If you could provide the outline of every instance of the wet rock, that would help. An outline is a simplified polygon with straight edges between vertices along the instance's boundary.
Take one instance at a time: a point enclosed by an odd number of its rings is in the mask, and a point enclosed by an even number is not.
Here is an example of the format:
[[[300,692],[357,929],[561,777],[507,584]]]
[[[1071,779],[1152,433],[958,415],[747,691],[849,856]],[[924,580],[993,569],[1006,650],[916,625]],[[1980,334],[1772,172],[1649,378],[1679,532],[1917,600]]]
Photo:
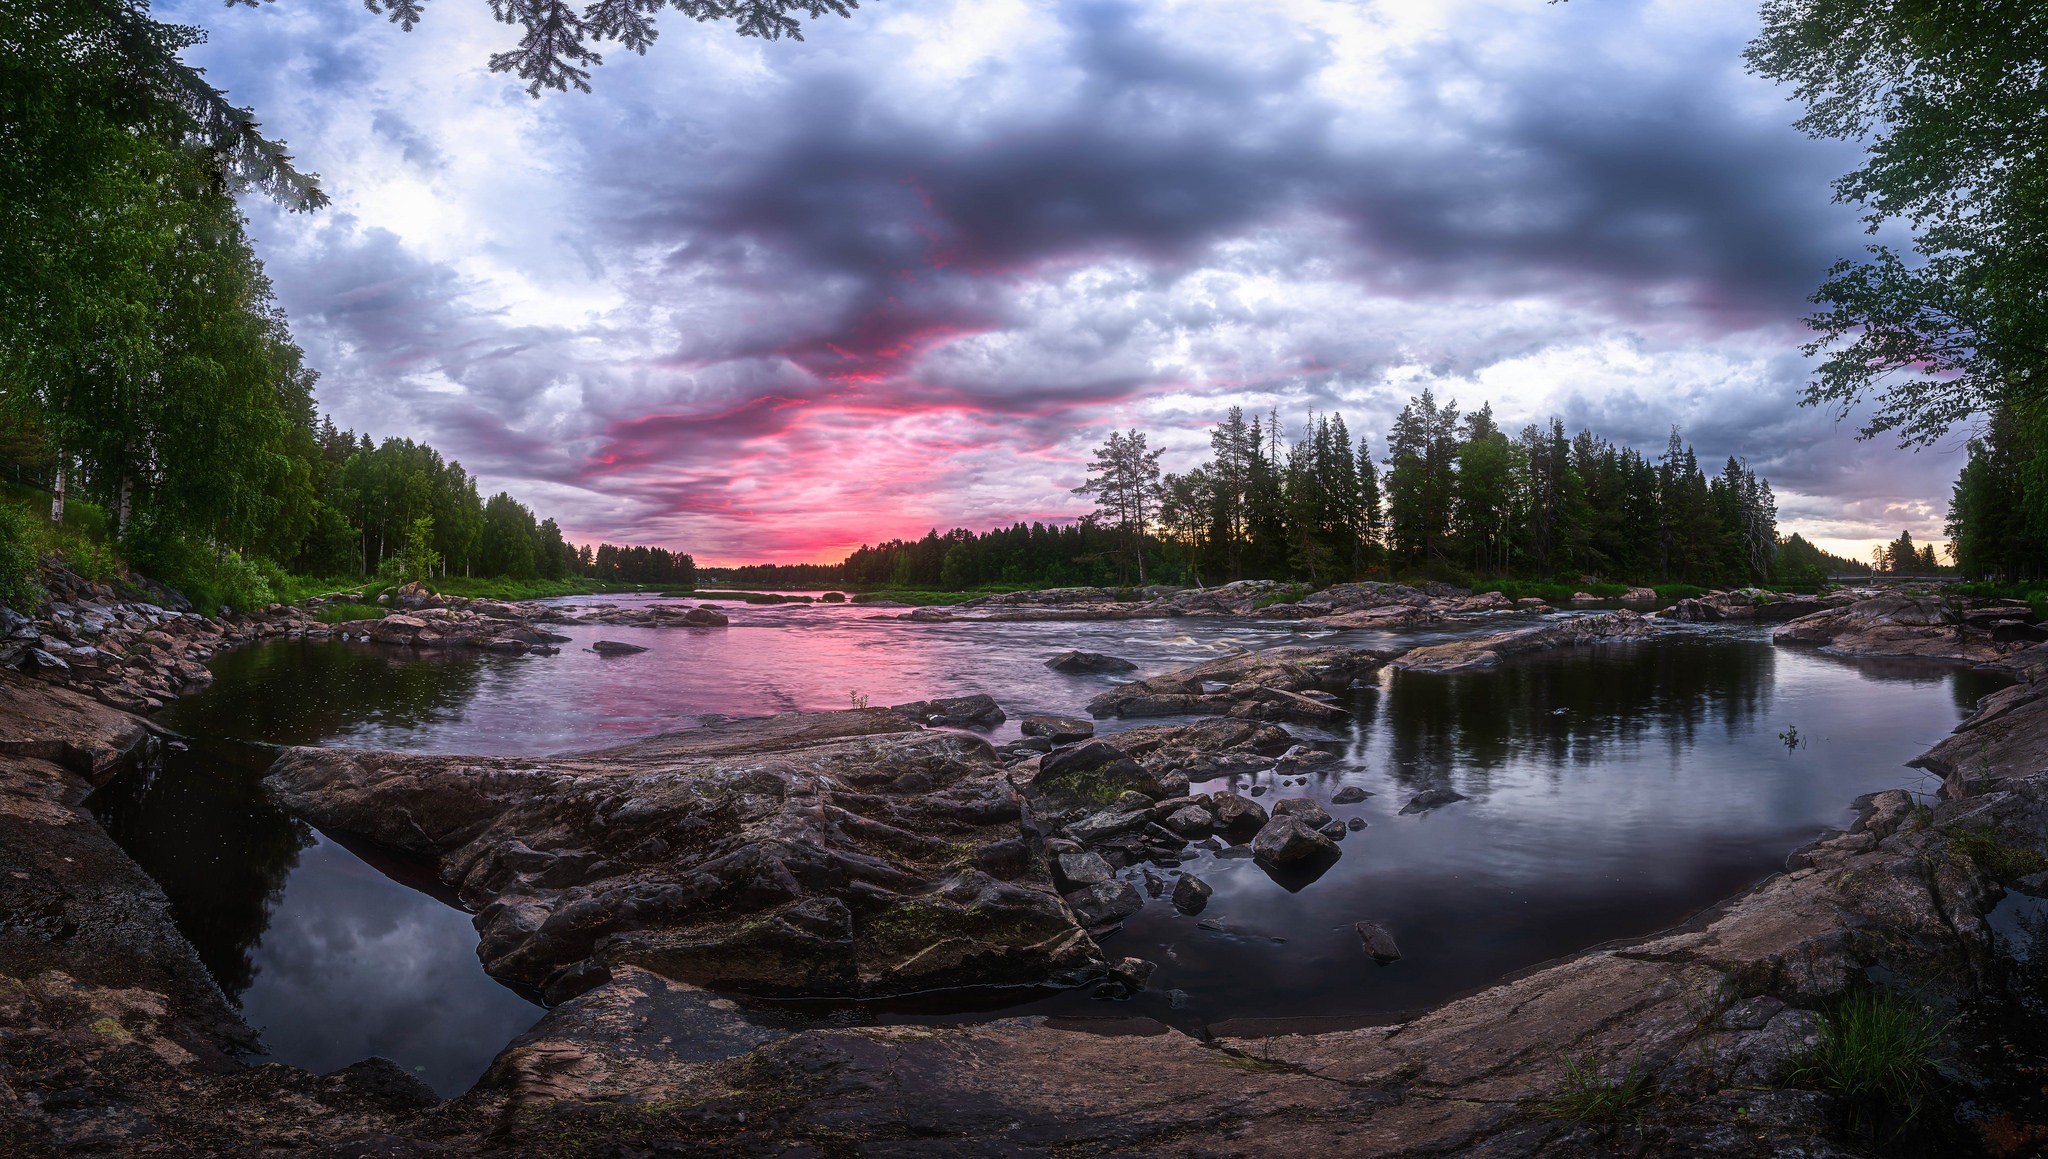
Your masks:
[[[1206,906],[1214,889],[1196,875],[1184,873],[1175,884],[1171,899],[1173,905],[1181,913],[1191,915],[1199,914]]]
[[[1394,660],[1392,666],[1399,671],[1421,673],[1449,673],[1490,668],[1513,656],[1555,649],[1646,638],[1666,629],[1663,621],[1624,610],[1598,615],[1591,615],[1479,637],[1417,648]]]
[[[1176,835],[1187,838],[1198,838],[1207,835],[1216,825],[1216,818],[1206,808],[1191,804],[1175,810],[1166,817],[1162,824]]]
[[[1218,792],[1212,796],[1212,808],[1218,828],[1228,836],[1243,838],[1253,836],[1267,823],[1269,816],[1265,808],[1256,802],[1232,792]]]
[[[1352,817],[1346,823],[1347,831],[1354,832],[1360,831],[1368,827],[1368,823],[1362,818],[1356,817]]]
[[[989,728],[1003,723],[1007,716],[992,698],[984,694],[975,694],[967,696],[916,701],[894,706],[892,710],[931,726]]]
[[[1292,720],[1326,723],[1346,720],[1349,714],[1341,707],[1304,695],[1307,691],[1340,692],[1358,677],[1378,670],[1392,654],[1363,648],[1289,646],[1237,654],[1113,688],[1092,700],[1088,709],[1095,718],[1214,714],[1254,720]]]
[[[1187,780],[1204,780],[1270,767],[1273,755],[1285,751],[1293,742],[1290,734],[1277,725],[1247,720],[1216,718],[1183,724],[1143,726],[1103,737],[1100,742],[1135,760],[1148,771],[1158,776],[1163,791],[1179,778],[1180,789],[1162,795],[1184,794]]]
[[[1143,899],[1135,887],[1124,881],[1112,879],[1069,892],[1064,898],[1080,925],[1091,930],[1097,930],[1120,921],[1142,908]]]
[[[614,656],[634,654],[649,651],[646,647],[629,643],[609,640],[597,640],[591,645],[589,650],[605,656]]]
[[[1277,867],[1335,859],[1341,852],[1335,843],[1295,817],[1282,815],[1273,817],[1260,830],[1252,842],[1254,856]]]
[[[1345,786],[1338,789],[1331,799],[1332,803],[1338,805],[1348,805],[1362,802],[1370,796],[1368,792],[1356,786]]]
[[[1392,934],[1382,924],[1372,921],[1359,921],[1354,927],[1365,951],[1376,964],[1385,965],[1401,959],[1402,954]]]
[[[540,759],[380,754],[331,749],[287,749],[265,780],[283,806],[331,831],[353,833],[431,858],[478,916],[479,955],[493,975],[566,997],[599,982],[616,966],[641,965],[682,981],[756,993],[859,996],[971,983],[1038,981],[1095,958],[1093,946],[1054,891],[1047,867],[1023,846],[1019,805],[988,745],[962,734],[927,731],[885,709],[719,722],[599,752]],[[598,855],[539,880],[522,850],[581,851]]]
[[[1403,815],[1420,813],[1470,798],[1449,788],[1433,788],[1417,794],[1406,803],[1399,812]]]
[[[1332,818],[1322,806],[1310,799],[1301,797],[1279,798],[1273,804],[1271,812],[1273,817],[1294,817],[1310,828],[1320,829],[1330,823]]]
[[[1031,794],[1047,808],[1102,807],[1118,799],[1124,792],[1135,792],[1155,800],[1164,794],[1158,776],[1115,746],[1098,740],[1055,750],[1040,759],[1039,770],[1030,787]]]
[[[1058,855],[1055,864],[1055,876],[1063,888],[1071,890],[1094,885],[1111,880],[1115,873],[1099,854],[1091,852]]]
[[[1715,592],[1703,597],[1683,599],[1658,613],[1661,617],[1683,622],[1760,621],[1786,620],[1851,603],[1855,597],[1843,594],[1819,596],[1778,593],[1753,587],[1726,592]],[[1656,598],[1653,590],[1649,598]]]
[[[1035,715],[1024,717],[1020,725],[1020,730],[1025,737],[1044,738],[1055,744],[1065,744],[1087,739],[1094,735],[1095,729],[1093,721],[1077,718]]]
[[[1118,674],[1135,671],[1138,666],[1127,660],[1106,654],[1082,651],[1067,651],[1046,661],[1044,666],[1055,671],[1073,674]]]
[[[1301,769],[1334,762],[1339,759],[1336,755],[1305,745],[1293,745],[1281,755],[1275,763],[1275,770],[1282,773],[1296,772]]]

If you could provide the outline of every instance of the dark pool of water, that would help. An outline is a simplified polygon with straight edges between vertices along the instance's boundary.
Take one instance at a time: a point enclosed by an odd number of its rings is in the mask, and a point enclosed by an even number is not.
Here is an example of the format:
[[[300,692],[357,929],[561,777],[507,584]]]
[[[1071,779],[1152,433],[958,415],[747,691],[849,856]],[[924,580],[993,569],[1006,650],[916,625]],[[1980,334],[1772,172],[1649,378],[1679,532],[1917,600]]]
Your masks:
[[[1104,947],[1160,963],[1152,991],[1126,1003],[1097,1003],[1078,991],[1025,1001],[951,998],[865,1007],[773,1007],[774,1016],[842,1021],[959,1018],[973,1011],[1151,1015],[1186,1026],[1268,1027],[1303,1018],[1363,1021],[1426,1006],[1553,957],[1664,927],[1775,870],[1794,846],[1849,820],[1848,803],[1864,791],[1926,783],[1901,764],[1943,737],[1970,703],[1997,685],[1987,676],[1930,666],[1847,662],[1771,647],[1760,632],[1703,629],[1646,643],[1531,657],[1486,674],[1385,677],[1355,694],[1353,726],[1304,736],[1340,756],[1301,787],[1245,776],[1234,787],[1325,800],[1346,784],[1374,795],[1331,812],[1369,822],[1314,882],[1276,881],[1250,860],[1200,852],[1184,866],[1214,886],[1206,928],[1155,899]],[[470,922],[416,867],[326,840],[268,804],[259,787],[261,762],[232,741],[363,745],[413,751],[531,754],[586,748],[695,723],[704,713],[756,714],[987,691],[1015,720],[1030,712],[1078,713],[1108,680],[1051,673],[1042,660],[1069,647],[1109,652],[1137,661],[1141,676],[1251,646],[1322,640],[1371,644],[1377,637],[1224,621],[920,625],[880,619],[861,607],[725,606],[734,626],[717,632],[579,627],[557,657],[403,657],[354,645],[274,645],[221,658],[212,690],[166,710],[166,724],[198,739],[191,750],[113,784],[93,804],[112,832],[167,888],[180,923],[279,1059],[322,1069],[383,1053],[451,1092],[463,1088],[538,1009],[480,972]],[[1406,959],[1378,968],[1361,952],[1352,923],[1370,918],[1394,930]],[[1449,786],[1470,799],[1414,816],[1398,812],[1417,791]],[[607,659],[584,649],[600,637],[646,645],[650,652]]]

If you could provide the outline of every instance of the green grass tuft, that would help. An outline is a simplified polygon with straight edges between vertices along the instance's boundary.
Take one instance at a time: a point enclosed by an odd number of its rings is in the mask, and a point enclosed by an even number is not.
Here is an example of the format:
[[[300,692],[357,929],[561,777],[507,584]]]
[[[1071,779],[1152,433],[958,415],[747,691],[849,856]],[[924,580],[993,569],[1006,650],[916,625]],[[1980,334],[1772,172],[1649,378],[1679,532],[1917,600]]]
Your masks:
[[[309,610],[312,618],[321,623],[336,624],[359,620],[382,618],[387,612],[386,608],[369,604],[349,602],[334,602],[320,605]]]
[[[1967,856],[1982,873],[2000,882],[2009,882],[2048,869],[2048,857],[2035,850],[2003,843],[1987,826],[1950,835],[1950,848]]]
[[[1637,1120],[1652,1098],[1651,1075],[1636,1062],[1617,1074],[1611,1074],[1590,1054],[1580,1058],[1564,1057],[1565,1075],[1560,1091],[1540,1103],[1539,1110],[1549,1117],[1585,1123],[1618,1123]]]
[[[1791,1084],[1828,1090],[1853,1100],[1898,1109],[1910,1120],[1935,1090],[1937,1052],[1944,1027],[1929,1010],[1906,997],[1886,990],[1867,989],[1845,996],[1831,1011],[1820,1014],[1818,1043],[1789,1076]]]

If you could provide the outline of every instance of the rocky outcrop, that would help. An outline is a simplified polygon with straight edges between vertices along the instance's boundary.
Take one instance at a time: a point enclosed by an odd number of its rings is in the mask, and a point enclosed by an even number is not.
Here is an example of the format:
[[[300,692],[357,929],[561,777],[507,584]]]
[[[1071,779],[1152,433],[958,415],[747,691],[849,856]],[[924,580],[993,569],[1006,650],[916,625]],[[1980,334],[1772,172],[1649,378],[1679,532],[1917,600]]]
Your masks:
[[[971,694],[966,696],[917,701],[893,706],[893,711],[924,724],[940,727],[990,728],[1003,723],[1008,717],[991,697],[984,694]]]
[[[732,1154],[770,1154],[826,1137],[848,1151],[901,1152],[940,1139],[947,1154],[1350,1155],[1861,1154],[1855,1107],[1799,1079],[1827,1004],[1874,971],[1934,1003],[1938,1019],[1962,1008],[1990,942],[1983,918],[1998,888],[1952,847],[1951,835],[1990,809],[2009,819],[2030,814],[1974,796],[1944,801],[1928,817],[1901,791],[1869,798],[1855,827],[1802,851],[1792,869],[1677,930],[1580,955],[1396,1024],[1330,1032],[1202,1039],[1138,1018],[1096,1029],[1045,1018],[1010,1019],[981,1026],[847,1028],[776,1035],[715,1014],[705,996],[632,974],[547,1016],[463,1104],[484,1122],[605,1137],[612,1146],[716,1146]],[[1641,1087],[1621,1126],[1575,1116],[1570,1095],[1630,1074]],[[1358,923],[1366,958],[1411,967],[1383,925]],[[2044,799],[2040,773],[1998,785],[2001,800]],[[1974,1055],[1950,1053],[1959,1082],[1985,1081]],[[1986,1131],[2033,1130],[1980,1105]],[[706,1042],[707,1062],[685,1057],[688,1041]],[[616,1029],[592,1033],[600,1017]]]
[[[1794,619],[1773,630],[1776,643],[1813,646],[1828,654],[1856,657],[1919,658],[1994,667],[2025,676],[2048,670],[2048,633],[2031,607],[2016,601],[1975,600],[1967,597],[1934,595],[1884,595]]]
[[[1514,656],[1560,648],[1643,639],[1656,634],[1662,626],[1655,620],[1632,611],[1625,610],[1597,615],[1581,616],[1541,625],[1413,649],[1393,660],[1393,667],[1402,672],[1447,673],[1491,668]]]
[[[266,779],[281,804],[327,830],[358,835],[435,860],[440,874],[477,913],[481,957],[490,973],[563,999],[601,981],[616,967],[635,964],[690,983],[763,994],[869,997],[949,986],[1044,982],[1100,960],[1098,952],[1052,887],[1043,853],[1022,828],[1020,805],[986,743],[959,733],[924,731],[899,712],[871,709],[724,722],[598,752],[539,759],[420,756],[324,749],[288,749]]]
[[[1656,614],[1662,617],[1683,622],[1707,623],[1728,621],[1747,622],[1763,622],[1787,620],[1820,611],[1846,606],[1860,597],[1846,593],[1836,593],[1823,596],[1781,593],[1757,588],[1747,588],[1726,592],[1714,592],[1702,597],[1681,600]]]
[[[1291,646],[1235,654],[1111,689],[1092,700],[1088,709],[1096,718],[1215,714],[1247,719],[1334,722],[1349,718],[1335,695],[1382,667],[1394,653],[1380,650],[1335,646]]]

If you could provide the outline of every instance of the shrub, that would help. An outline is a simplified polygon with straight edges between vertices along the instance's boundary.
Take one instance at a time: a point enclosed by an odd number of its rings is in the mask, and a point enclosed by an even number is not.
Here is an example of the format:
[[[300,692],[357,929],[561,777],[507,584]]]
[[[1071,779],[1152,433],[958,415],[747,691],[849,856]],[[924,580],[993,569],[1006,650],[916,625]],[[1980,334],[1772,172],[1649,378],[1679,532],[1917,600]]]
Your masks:
[[[1951,835],[1950,840],[1951,848],[1967,856],[1980,872],[1997,881],[2008,882],[2048,869],[2048,856],[2029,848],[2005,844],[1986,826]]]
[[[83,540],[63,550],[64,565],[75,574],[87,580],[98,583],[107,581],[119,574],[121,562],[116,552],[110,547],[102,543]]]
[[[0,505],[0,603],[22,612],[32,611],[42,600],[43,592],[38,581],[39,567],[39,529],[33,516],[13,505]]]
[[[285,579],[269,561],[252,561],[233,551],[220,551],[164,523],[147,517],[136,520],[121,546],[133,566],[184,595],[201,612],[211,614],[224,607],[241,613],[259,609],[275,600],[270,578]]]

